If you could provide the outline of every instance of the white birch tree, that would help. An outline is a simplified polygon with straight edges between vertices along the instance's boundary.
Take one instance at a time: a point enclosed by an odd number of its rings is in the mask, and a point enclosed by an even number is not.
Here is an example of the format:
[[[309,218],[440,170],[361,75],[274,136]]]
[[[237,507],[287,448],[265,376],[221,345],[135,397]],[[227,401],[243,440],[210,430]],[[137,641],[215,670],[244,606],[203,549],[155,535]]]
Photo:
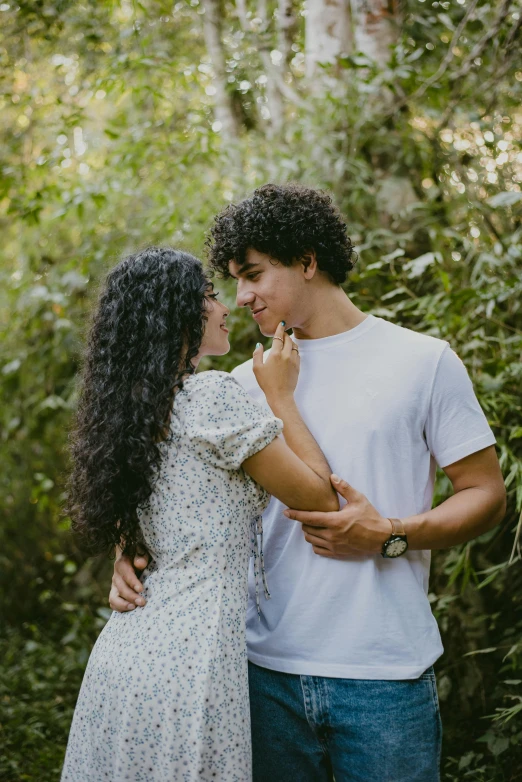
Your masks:
[[[311,78],[316,72],[318,64],[323,63],[333,64],[341,55],[351,54],[353,50],[353,35],[350,0],[308,0],[307,7],[305,38],[306,60],[306,75]]]
[[[397,0],[351,0],[351,9],[355,49],[363,53],[371,60],[375,61],[379,66],[384,67],[390,59],[390,48],[397,40],[399,30],[398,17],[398,5]]]
[[[203,20],[203,29],[206,46],[211,61],[214,74],[215,102],[215,113],[216,119],[220,124],[223,135],[228,141],[234,141],[238,139],[239,133],[239,127],[230,93],[227,88],[226,56],[224,50],[222,28],[222,10],[220,0],[201,0],[204,9]]]

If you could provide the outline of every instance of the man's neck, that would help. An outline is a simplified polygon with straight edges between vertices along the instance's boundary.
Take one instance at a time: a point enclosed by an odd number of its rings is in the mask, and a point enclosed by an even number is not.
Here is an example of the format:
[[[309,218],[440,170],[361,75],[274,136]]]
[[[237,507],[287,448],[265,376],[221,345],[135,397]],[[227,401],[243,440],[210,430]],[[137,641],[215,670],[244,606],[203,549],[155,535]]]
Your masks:
[[[324,338],[348,331],[362,323],[368,316],[356,307],[341,288],[330,286],[319,293],[309,314],[303,322],[293,327],[293,334],[298,339],[307,340]]]

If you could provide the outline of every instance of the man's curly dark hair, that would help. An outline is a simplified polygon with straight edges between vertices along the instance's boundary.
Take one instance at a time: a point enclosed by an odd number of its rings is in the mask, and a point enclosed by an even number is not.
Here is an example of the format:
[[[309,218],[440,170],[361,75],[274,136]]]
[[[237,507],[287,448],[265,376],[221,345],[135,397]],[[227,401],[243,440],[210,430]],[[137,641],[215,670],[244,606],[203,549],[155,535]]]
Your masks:
[[[269,255],[288,267],[310,251],[315,251],[319,269],[326,273],[335,284],[343,284],[349,271],[353,268],[356,258],[343,218],[327,193],[297,185],[283,185],[267,184],[253,191],[252,196],[236,204],[231,204],[216,216],[206,243],[210,268],[224,278],[230,277],[228,265],[232,260],[240,266],[245,262],[246,252],[250,248]]]
[[[119,544],[127,554],[134,555],[140,540],[137,510],[151,496],[161,460],[160,443],[168,437],[170,417],[175,390],[183,387],[183,375],[195,373],[192,361],[200,349],[206,321],[205,297],[211,286],[200,261],[187,253],[168,248],[151,247],[123,259],[109,274],[94,314],[85,354],[76,425],[72,435],[72,469],[68,483],[68,511],[73,521],[73,527],[92,554],[110,551]]]

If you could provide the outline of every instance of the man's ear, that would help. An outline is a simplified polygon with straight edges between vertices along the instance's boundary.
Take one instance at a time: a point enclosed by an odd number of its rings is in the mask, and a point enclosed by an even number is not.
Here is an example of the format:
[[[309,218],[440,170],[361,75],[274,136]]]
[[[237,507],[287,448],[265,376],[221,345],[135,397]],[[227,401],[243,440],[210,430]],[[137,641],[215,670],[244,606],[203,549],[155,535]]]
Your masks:
[[[299,261],[303,267],[304,273],[306,279],[312,279],[314,276],[318,268],[316,255],[314,250],[304,251],[299,260]]]

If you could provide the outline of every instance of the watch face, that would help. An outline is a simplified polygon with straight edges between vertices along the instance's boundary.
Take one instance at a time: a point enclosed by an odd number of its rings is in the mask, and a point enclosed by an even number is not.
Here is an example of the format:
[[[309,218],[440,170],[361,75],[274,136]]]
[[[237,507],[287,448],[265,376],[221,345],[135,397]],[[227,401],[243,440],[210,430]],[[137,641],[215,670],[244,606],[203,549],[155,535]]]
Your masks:
[[[392,558],[397,557],[401,555],[407,550],[408,546],[407,541],[400,537],[393,538],[387,545],[385,553],[387,557]]]

